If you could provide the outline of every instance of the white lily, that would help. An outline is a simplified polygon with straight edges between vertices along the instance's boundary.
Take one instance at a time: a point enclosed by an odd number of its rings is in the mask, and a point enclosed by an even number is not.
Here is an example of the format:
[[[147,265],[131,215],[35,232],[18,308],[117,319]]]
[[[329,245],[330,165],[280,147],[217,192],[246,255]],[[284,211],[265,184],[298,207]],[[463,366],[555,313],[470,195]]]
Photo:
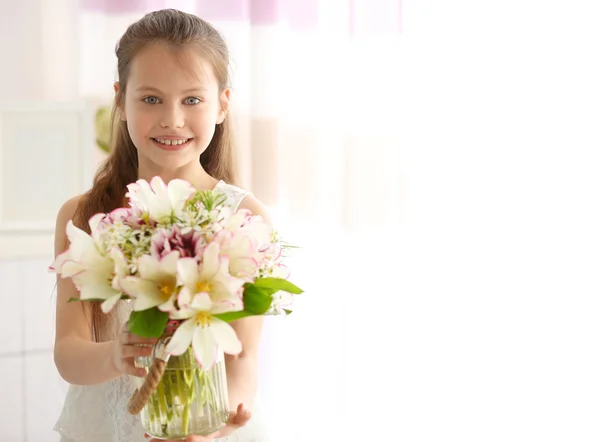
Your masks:
[[[188,349],[191,344],[198,363],[205,369],[211,368],[217,360],[217,352],[220,347],[224,353],[236,355],[241,352],[242,346],[233,327],[226,322],[214,317],[213,314],[222,313],[225,306],[213,303],[208,293],[204,292],[195,295],[189,304],[183,307],[178,311],[171,314],[172,319],[187,319],[177,329],[166,347],[166,351],[173,355],[181,355]]]
[[[260,244],[265,244],[271,242],[272,228],[260,215],[253,215],[248,209],[241,209],[225,220],[224,225],[224,229],[229,231],[235,234],[241,231],[255,239]]]
[[[60,274],[62,278],[71,278],[79,291],[81,300],[91,300],[100,299],[105,300],[102,304],[102,311],[109,312],[120,298],[122,293],[119,288],[112,285],[116,273],[121,274],[122,270],[121,264],[117,266],[111,257],[103,255],[99,244],[100,234],[98,227],[100,222],[104,215],[99,213],[90,219],[90,226],[92,230],[92,236],[75,226],[71,220],[67,224],[66,231],[70,244],[69,248],[57,257],[50,267],[51,271]]]
[[[162,311],[168,312],[174,310],[174,301],[177,294],[176,290],[177,284],[177,262],[179,258],[179,253],[174,251],[161,258],[156,258],[150,255],[145,255],[140,258],[138,262],[138,269],[139,277],[129,276],[120,281],[120,286],[126,294],[135,298],[133,310],[140,311],[148,309],[157,306]]]
[[[218,305],[223,304],[224,311],[237,311],[243,309],[242,290],[245,281],[234,277],[229,274],[229,262],[226,256],[220,256],[220,247],[218,243],[212,241],[204,250],[200,264],[193,258],[182,258],[177,262],[179,282],[182,286],[178,302],[179,306],[185,306],[196,294],[205,293],[209,295],[212,302]]]
[[[151,219],[160,222],[172,216],[180,216],[183,210],[184,205],[188,198],[196,192],[195,188],[189,183],[180,179],[173,179],[166,186],[163,180],[159,176],[155,176],[150,183],[141,179],[127,186],[129,192],[125,195],[130,199],[130,204],[134,209],[148,214]]]
[[[215,236],[214,241],[220,245],[221,249],[221,255],[228,258],[229,264],[229,272],[232,276],[249,280],[255,275],[260,266],[260,262],[262,257],[258,249],[258,244],[255,238],[239,230],[236,234],[227,230],[223,230]]]

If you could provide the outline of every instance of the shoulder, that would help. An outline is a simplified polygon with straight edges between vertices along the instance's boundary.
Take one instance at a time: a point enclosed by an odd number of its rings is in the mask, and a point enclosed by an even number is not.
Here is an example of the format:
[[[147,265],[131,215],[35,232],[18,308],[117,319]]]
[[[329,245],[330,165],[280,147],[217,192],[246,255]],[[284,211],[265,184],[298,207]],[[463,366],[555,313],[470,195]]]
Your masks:
[[[226,183],[223,181],[219,181],[218,188],[228,196],[233,203],[235,210],[244,209],[249,210],[254,215],[260,216],[269,224],[271,224],[271,219],[267,208],[252,192],[234,185]]]
[[[238,209],[245,209],[250,211],[253,215],[257,215],[262,217],[267,223],[271,225],[272,221],[269,214],[268,208],[257,198],[250,192],[241,202]]]
[[[78,195],[66,201],[61,207],[58,212],[56,220],[55,239],[55,253],[59,253],[63,251],[67,244],[66,227],[67,223],[72,220],[76,212],[83,197],[83,195]]]
[[[68,200],[63,204],[58,212],[57,220],[65,220],[65,225],[68,220],[72,218],[76,211],[84,195],[78,195]]]

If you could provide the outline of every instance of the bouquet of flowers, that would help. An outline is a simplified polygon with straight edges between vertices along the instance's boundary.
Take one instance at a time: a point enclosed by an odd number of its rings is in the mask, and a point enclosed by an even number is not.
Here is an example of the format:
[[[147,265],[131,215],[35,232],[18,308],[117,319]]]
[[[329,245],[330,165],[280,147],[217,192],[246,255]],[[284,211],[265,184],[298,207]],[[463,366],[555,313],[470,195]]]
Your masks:
[[[89,221],[90,235],[69,222],[66,229],[71,246],[56,258],[50,269],[63,277],[72,279],[80,294],[76,300],[101,302],[102,312],[109,313],[120,301],[133,303],[128,325],[131,332],[140,336],[162,338],[164,355],[155,355],[151,362],[163,362],[148,367],[146,379],[153,378],[137,390],[148,393],[140,407],[146,430],[155,437],[184,436],[190,432],[202,434],[213,431],[224,424],[229,411],[222,353],[235,355],[241,352],[241,344],[229,322],[248,316],[290,313],[294,295],[303,291],[288,280],[289,273],[282,262],[282,251],[287,247],[272,228],[260,217],[242,209],[234,213],[228,204],[226,195],[217,191],[198,191],[185,181],[176,179],[166,185],[159,176],[150,181],[140,180],[128,186],[129,207],[95,215]]]

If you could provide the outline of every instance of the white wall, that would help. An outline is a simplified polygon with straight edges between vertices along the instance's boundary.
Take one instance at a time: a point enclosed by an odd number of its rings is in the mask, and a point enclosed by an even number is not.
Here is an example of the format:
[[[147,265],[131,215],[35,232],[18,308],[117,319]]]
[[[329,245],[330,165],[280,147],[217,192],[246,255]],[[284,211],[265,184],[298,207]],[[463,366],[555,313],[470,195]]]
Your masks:
[[[52,428],[58,416],[67,387],[56,371],[52,356],[54,321],[54,305],[57,297],[54,292],[55,276],[47,272],[48,265],[52,262],[52,254],[47,254],[43,256],[5,260],[0,260],[0,297],[2,304],[2,319],[0,323],[0,391],[2,395],[0,402],[0,441],[46,442],[59,441],[58,435],[52,432]]]

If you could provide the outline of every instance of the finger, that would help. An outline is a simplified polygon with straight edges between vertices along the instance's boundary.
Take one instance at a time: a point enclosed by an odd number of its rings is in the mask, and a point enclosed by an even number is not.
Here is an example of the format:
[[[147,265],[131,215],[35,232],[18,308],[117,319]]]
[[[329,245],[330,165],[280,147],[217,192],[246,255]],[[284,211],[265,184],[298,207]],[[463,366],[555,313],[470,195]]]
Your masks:
[[[157,342],[157,338],[145,338],[137,335],[130,332],[126,332],[121,335],[121,341],[125,344],[142,344],[153,345]]]
[[[249,411],[245,410],[243,412],[238,414],[234,417],[233,424],[237,426],[242,426],[246,424],[250,419],[251,418],[251,414]]]
[[[121,356],[123,359],[139,357],[147,357],[152,355],[153,350],[151,347],[134,345],[124,345],[121,349]]]
[[[127,359],[122,361],[122,365],[123,371],[127,374],[138,377],[145,377],[147,373],[145,369],[143,368],[139,368],[135,367],[133,359]]]
[[[231,413],[230,416],[229,422],[233,425],[241,426],[247,423],[251,417],[251,412],[245,408],[241,402],[238,406],[236,411]]]
[[[208,435],[207,436],[191,435],[187,437],[186,442],[209,442],[213,440],[215,436],[218,432],[216,432]]]

